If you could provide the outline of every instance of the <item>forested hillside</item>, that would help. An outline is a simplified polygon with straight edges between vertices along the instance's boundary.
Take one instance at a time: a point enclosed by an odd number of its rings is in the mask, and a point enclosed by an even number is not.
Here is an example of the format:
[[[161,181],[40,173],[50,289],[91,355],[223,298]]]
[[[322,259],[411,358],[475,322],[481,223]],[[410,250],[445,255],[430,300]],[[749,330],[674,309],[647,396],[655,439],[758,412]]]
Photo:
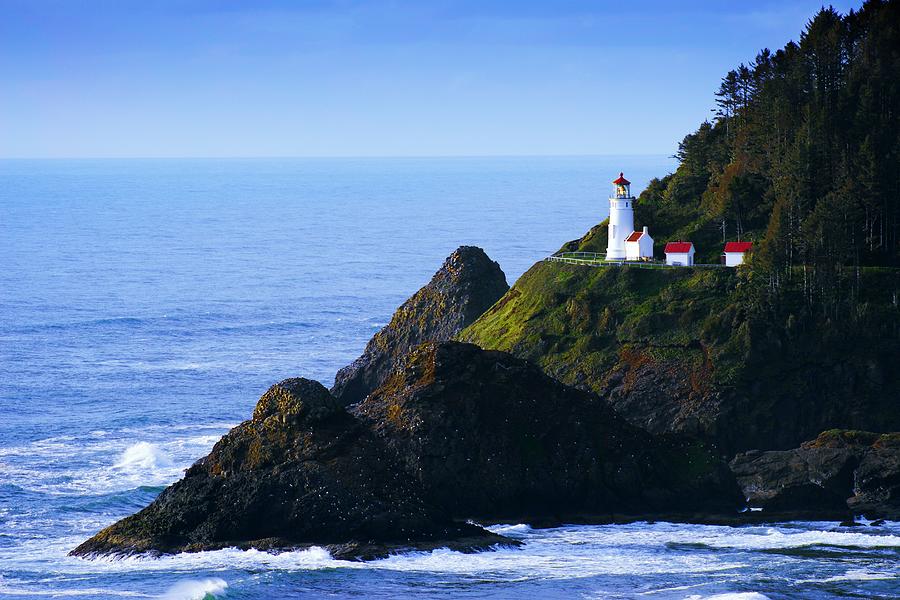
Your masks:
[[[843,17],[831,8],[821,10],[807,25],[799,39],[774,52],[765,49],[749,64],[742,64],[724,77],[716,96],[716,116],[682,141],[677,154],[680,164],[675,173],[652,181],[638,201],[636,222],[650,225],[656,240],[689,239],[695,242],[702,262],[717,262],[723,240],[751,240],[757,244],[752,269],[771,294],[785,285],[802,285],[810,303],[833,310],[856,293],[854,266],[900,266],[900,1],[872,0]]]

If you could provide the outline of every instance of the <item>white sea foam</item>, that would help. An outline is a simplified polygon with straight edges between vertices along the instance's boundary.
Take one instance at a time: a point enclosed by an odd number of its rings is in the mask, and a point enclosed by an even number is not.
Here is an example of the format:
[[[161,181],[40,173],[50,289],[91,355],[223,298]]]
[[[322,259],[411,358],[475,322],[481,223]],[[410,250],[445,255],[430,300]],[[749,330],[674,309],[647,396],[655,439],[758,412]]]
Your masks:
[[[828,583],[846,581],[871,581],[897,579],[900,578],[900,573],[896,572],[881,572],[871,571],[864,569],[852,569],[840,575],[836,575],[821,579],[810,579],[798,581],[798,583]]]
[[[225,549],[221,550],[160,556],[102,556],[90,558],[68,557],[65,553],[82,540],[71,538],[53,548],[49,553],[56,556],[47,556],[48,550],[41,550],[39,545],[26,544],[14,558],[34,563],[37,558],[55,560],[56,572],[72,576],[95,576],[137,573],[205,573],[229,570],[298,572],[340,568],[363,569],[373,563],[365,563],[335,560],[325,549],[317,547],[301,550],[277,553],[254,550]],[[166,599],[180,597],[172,593],[198,589],[196,580],[185,582],[185,587],[169,591]],[[5,558],[0,551],[0,562]]]
[[[686,600],[768,600],[769,597],[757,592],[735,592],[733,593],[721,593],[707,596],[695,595],[687,596]]]
[[[229,569],[287,571],[300,571],[330,569],[360,569],[473,576],[506,581],[537,579],[563,579],[607,575],[698,573],[716,574],[730,572],[746,565],[737,561],[701,555],[666,556],[650,551],[623,554],[614,550],[575,545],[562,549],[551,534],[545,541],[526,539],[527,545],[521,549],[502,548],[495,551],[469,554],[443,549],[426,552],[409,552],[366,563],[336,560],[323,548],[315,547],[309,549],[275,553],[253,550],[228,549],[154,557],[144,556],[80,558],[64,557],[64,572],[75,574],[130,572],[196,572]],[[81,540],[72,538],[53,552],[60,557]],[[48,549],[36,543],[32,547],[20,548],[22,553],[46,553]]]
[[[68,559],[69,566],[75,571],[186,570],[235,568],[277,570],[355,569],[360,568],[398,571],[472,575],[490,574],[499,578],[571,578],[610,575],[705,573],[711,576],[724,575],[747,566],[746,562],[734,554],[712,554],[701,552],[672,553],[666,549],[673,543],[753,551],[821,544],[869,548],[900,547],[899,536],[826,531],[780,530],[772,528],[738,528],[660,523],[651,525],[645,524],[568,527],[534,530],[523,525],[491,527],[495,531],[504,531],[526,542],[523,548],[501,548],[491,552],[468,554],[442,549],[426,552],[410,552],[367,563],[359,563],[335,560],[322,548],[275,553],[252,550],[229,549],[152,558],[143,556],[118,558]],[[845,576],[861,578],[866,575],[851,572]],[[69,548],[80,540],[72,537]]]
[[[148,595],[132,591],[90,587],[75,589],[56,589],[50,592],[44,587],[37,589],[30,588],[25,582],[6,579],[0,576],[0,596],[28,596],[51,597],[85,597],[94,598],[100,596],[115,596],[137,598],[150,598]]]
[[[528,524],[516,524],[514,525],[500,525],[488,527],[489,530],[500,535],[515,537],[530,533],[532,529]]]
[[[160,597],[163,600],[204,600],[217,597],[224,595],[228,585],[226,581],[220,578],[209,578],[205,579],[181,581],[172,586],[167,592]]]
[[[0,484],[12,484],[27,490],[56,495],[77,494],[98,494],[124,491],[143,486],[161,486],[170,484],[182,477],[184,470],[210,449],[234,423],[217,423],[209,424],[122,430],[97,435],[95,431],[87,437],[59,436],[34,441],[23,445],[0,448]]]
[[[900,547],[900,530],[892,526],[885,526],[877,530],[859,531],[836,530],[835,524],[830,522],[804,524],[804,528],[788,526],[736,527],[666,523],[592,526],[572,526],[549,530],[535,530],[535,535],[540,536],[552,531],[552,536],[557,544],[587,543],[601,547],[624,548],[662,546],[673,544],[694,544],[720,549],[761,550],[773,550],[799,548],[813,546],[829,546],[847,548],[889,548]]]
[[[112,467],[126,471],[141,470],[150,470],[170,467],[172,464],[172,459],[156,445],[146,442],[139,442],[128,447],[122,454],[118,462]]]
[[[734,530],[732,534],[710,536],[702,533],[697,539],[703,543],[715,548],[732,548],[757,550],[776,549],[787,549],[814,546],[829,546],[845,548],[900,548],[900,535],[882,534],[830,530],[826,529],[835,526],[831,523],[826,523],[821,530],[793,530],[774,527],[764,528],[743,528]]]

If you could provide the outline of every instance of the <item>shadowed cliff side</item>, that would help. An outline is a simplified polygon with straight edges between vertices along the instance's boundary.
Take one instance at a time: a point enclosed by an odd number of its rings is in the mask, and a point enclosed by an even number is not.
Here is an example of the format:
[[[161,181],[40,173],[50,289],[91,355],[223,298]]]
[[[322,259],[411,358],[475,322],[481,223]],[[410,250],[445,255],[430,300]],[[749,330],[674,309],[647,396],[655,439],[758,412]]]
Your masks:
[[[510,289],[499,265],[488,257],[481,248],[470,246],[461,246],[449,256],[427,285],[422,288],[399,307],[388,324],[371,339],[360,357],[337,373],[332,392],[345,406],[359,402],[382,383],[404,354],[422,342],[449,340],[476,319]]]
[[[485,351],[474,345],[446,342],[425,344],[415,349],[385,383],[353,410],[388,445],[410,474],[423,485],[426,500],[444,507],[455,518],[533,520],[540,519],[570,519],[579,515],[715,512],[731,515],[742,501],[729,470],[699,442],[675,436],[652,436],[622,420],[593,394],[571,388],[545,375],[538,367],[503,352]]]
[[[225,435],[207,456],[188,469],[184,478],[163,491],[151,505],[103,530],[71,552],[76,555],[213,550],[226,547],[286,549],[315,545],[326,546],[336,558],[370,558],[387,555],[392,549],[446,546],[463,550],[482,549],[499,542],[512,543],[476,526],[451,522],[444,512],[424,504],[419,486],[385,448],[383,444],[348,414],[320,383],[304,379],[289,379],[271,387],[259,400],[252,418]]]

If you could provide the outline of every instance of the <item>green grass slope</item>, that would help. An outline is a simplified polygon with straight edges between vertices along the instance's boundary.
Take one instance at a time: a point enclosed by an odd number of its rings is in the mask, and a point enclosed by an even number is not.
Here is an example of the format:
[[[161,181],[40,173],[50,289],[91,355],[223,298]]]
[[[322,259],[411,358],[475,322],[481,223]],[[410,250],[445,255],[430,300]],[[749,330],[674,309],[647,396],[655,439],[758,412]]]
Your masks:
[[[833,320],[805,315],[801,290],[783,294],[780,312],[764,311],[754,304],[754,280],[750,269],[643,269],[629,266],[597,268],[540,261],[525,273],[503,298],[458,336],[486,348],[507,351],[538,364],[549,374],[566,383],[597,392],[624,417],[650,431],[692,433],[717,443],[724,454],[755,448],[790,448],[826,429],[838,427],[888,431],[900,428],[900,407],[896,367],[900,353],[897,296],[900,280],[893,269],[868,269],[858,272],[860,294],[853,317]]]

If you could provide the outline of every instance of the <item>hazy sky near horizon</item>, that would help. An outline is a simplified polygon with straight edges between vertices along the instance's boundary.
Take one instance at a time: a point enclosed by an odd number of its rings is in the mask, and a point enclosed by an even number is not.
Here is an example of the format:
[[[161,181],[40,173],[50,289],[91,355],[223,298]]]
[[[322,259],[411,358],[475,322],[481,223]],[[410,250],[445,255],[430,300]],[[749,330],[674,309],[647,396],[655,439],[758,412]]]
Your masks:
[[[798,35],[822,3],[811,0],[764,0],[755,2],[638,0],[623,2],[560,0],[533,1],[449,0],[155,0],[0,0],[0,157],[329,156],[509,155],[524,154],[673,154],[679,140],[708,117],[721,76],[765,47],[778,48]],[[843,14],[859,2],[834,2]]]

